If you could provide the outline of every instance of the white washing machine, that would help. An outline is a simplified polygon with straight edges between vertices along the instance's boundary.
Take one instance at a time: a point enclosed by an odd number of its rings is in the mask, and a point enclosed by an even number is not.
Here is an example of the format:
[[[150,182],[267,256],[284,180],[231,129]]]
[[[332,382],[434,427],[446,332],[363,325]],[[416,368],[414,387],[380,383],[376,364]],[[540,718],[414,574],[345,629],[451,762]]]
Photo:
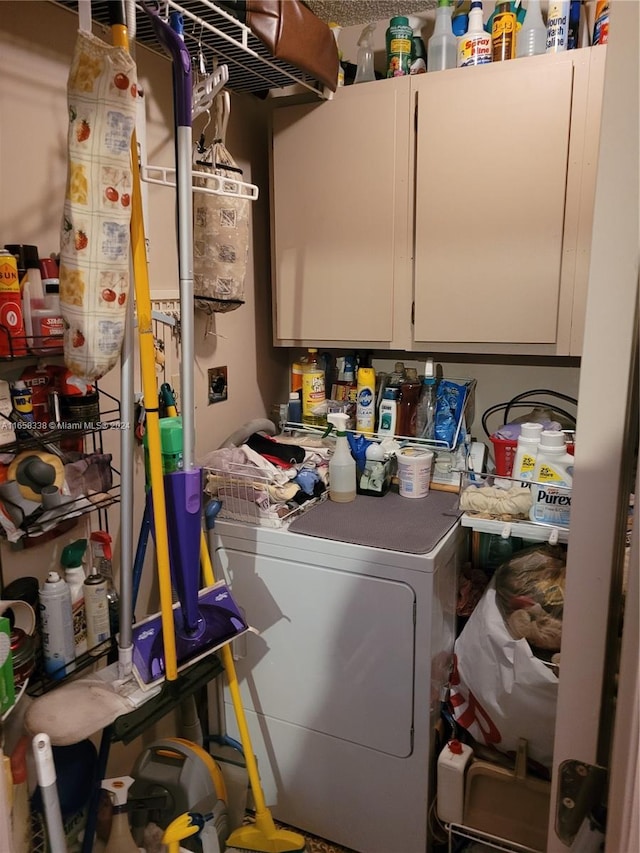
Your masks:
[[[236,600],[260,635],[248,634],[236,641],[238,679],[267,803],[276,819],[364,853],[426,853],[428,808],[433,796],[433,741],[441,688],[447,681],[454,640],[457,579],[460,566],[467,556],[467,533],[457,521],[429,553],[419,555],[357,545],[229,521],[216,522],[215,571],[225,571]],[[227,731],[237,739],[238,731],[229,694],[224,690]]]

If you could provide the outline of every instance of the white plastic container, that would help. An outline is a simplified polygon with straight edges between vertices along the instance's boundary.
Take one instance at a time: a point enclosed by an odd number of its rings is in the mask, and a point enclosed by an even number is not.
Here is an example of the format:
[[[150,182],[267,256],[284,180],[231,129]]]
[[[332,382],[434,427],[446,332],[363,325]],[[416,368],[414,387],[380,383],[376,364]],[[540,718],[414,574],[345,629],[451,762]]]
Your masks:
[[[384,395],[379,408],[378,436],[382,437],[394,437],[396,432],[399,388],[387,387],[384,392]]]
[[[530,519],[535,522],[555,525],[569,528],[571,502],[571,491],[573,476],[574,457],[567,453],[564,434],[560,431],[542,430],[533,474],[532,493],[532,507],[530,511]]]
[[[366,25],[358,39],[357,68],[354,83],[356,84],[375,81],[373,38],[373,33],[376,28],[376,23]]]
[[[70,589],[73,619],[75,650],[75,656],[78,657],[88,651],[84,594],[84,587],[85,575],[83,565],[73,567],[65,568],[65,579]]]
[[[463,824],[465,775],[473,755],[473,749],[457,740],[451,740],[445,746],[438,757],[437,766],[437,813],[440,820],[447,824],[452,823]]]
[[[438,0],[434,31],[428,42],[427,49],[427,72],[456,68],[457,56],[457,40],[452,28],[452,15],[453,7],[450,0]]]
[[[348,415],[343,413],[329,413],[328,420],[336,427],[337,435],[335,449],[329,460],[329,499],[338,502],[349,502],[355,500],[356,494],[356,468],[355,461],[351,454],[346,431],[347,427]]]
[[[521,427],[521,432],[518,438],[516,453],[512,469],[512,478],[527,481],[532,480],[535,465],[538,447],[540,440],[540,435],[543,429],[542,425],[537,423],[524,423]]]
[[[399,486],[399,493],[402,497],[413,498],[425,498],[429,492],[432,465],[434,453],[426,448],[406,447],[401,449],[397,455]]]
[[[457,50],[457,67],[466,67],[486,64],[492,61],[492,42],[491,35],[485,31],[483,23],[483,10],[481,0],[473,0],[469,14],[469,26],[466,34],[458,39]]]
[[[516,57],[521,58],[546,53],[547,29],[543,19],[539,0],[528,0],[525,18],[521,28],[517,33],[516,52]]]
[[[548,7],[546,39],[546,53],[552,53],[561,52],[567,50],[568,45],[569,25],[570,0],[551,0]]]

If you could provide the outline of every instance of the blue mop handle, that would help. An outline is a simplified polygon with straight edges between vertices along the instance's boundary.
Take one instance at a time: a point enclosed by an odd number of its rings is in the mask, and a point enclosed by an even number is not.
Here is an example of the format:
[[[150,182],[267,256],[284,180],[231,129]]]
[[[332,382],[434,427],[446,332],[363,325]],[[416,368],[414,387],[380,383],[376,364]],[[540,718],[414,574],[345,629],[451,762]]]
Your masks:
[[[157,9],[150,2],[142,2],[142,7],[149,17],[157,39],[172,59],[172,67],[173,71],[175,119],[178,127],[191,127],[192,121],[192,82],[191,59],[182,34],[174,30],[171,25],[162,20]]]

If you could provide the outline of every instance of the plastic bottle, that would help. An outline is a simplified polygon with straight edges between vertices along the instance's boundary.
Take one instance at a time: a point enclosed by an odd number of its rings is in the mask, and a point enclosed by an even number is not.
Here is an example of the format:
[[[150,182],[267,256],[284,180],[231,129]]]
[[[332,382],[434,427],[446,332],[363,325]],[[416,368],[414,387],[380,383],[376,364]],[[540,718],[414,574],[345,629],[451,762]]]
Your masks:
[[[42,646],[45,672],[55,679],[61,679],[74,669],[75,649],[71,596],[68,584],[55,571],[51,571],[39,592],[39,606],[42,628]]]
[[[12,252],[0,249],[0,355],[5,356],[25,355],[27,352],[18,269],[16,259]]]
[[[354,84],[375,81],[373,39],[373,33],[376,28],[376,23],[366,25],[358,40],[357,67]]]
[[[291,391],[289,397],[287,418],[290,423],[298,424],[302,424],[302,413],[301,402],[299,394],[297,391]]]
[[[574,457],[567,453],[564,434],[560,431],[552,430],[543,430],[540,435],[540,440],[532,480],[532,507],[530,511],[530,519],[535,522],[557,525],[563,527],[569,527],[571,502],[571,490],[573,477]]]
[[[452,6],[449,0],[438,0],[434,30],[427,46],[427,71],[429,72],[455,68],[457,60],[457,40],[452,28]]]
[[[359,367],[357,374],[357,394],[356,417],[356,430],[364,435],[373,435],[375,424],[375,369],[372,367]]]
[[[85,574],[82,562],[86,549],[87,539],[79,539],[64,547],[61,556],[61,565],[64,569],[65,580],[69,587],[71,597],[75,651],[75,656],[77,657],[87,652],[87,631],[84,598],[84,588]]]
[[[492,46],[492,61],[505,61],[515,58],[516,54],[516,14],[512,11],[510,2],[504,2],[497,5],[495,14],[493,17],[491,34]]]
[[[381,437],[395,437],[397,425],[398,405],[399,389],[389,385],[384,391],[378,414],[378,435]]]
[[[457,57],[457,67],[465,67],[485,64],[492,61],[492,43],[491,36],[484,30],[482,2],[478,0],[473,0],[469,15],[469,24],[466,34],[458,40]]]
[[[546,45],[547,29],[543,19],[540,4],[540,0],[528,0],[525,18],[521,28],[517,34],[516,56],[520,58],[538,55],[546,52]]]
[[[342,60],[343,54],[339,47],[339,36],[342,28],[337,22],[330,22],[328,25],[332,31],[335,41],[338,54],[338,64],[337,87],[341,87],[344,86],[344,69],[342,65]]]
[[[308,361],[308,356],[305,354],[294,361],[291,366],[290,387],[290,391],[297,391],[301,392],[302,388],[302,377],[304,365]]]
[[[390,78],[408,75],[410,70],[413,32],[409,24],[408,18],[403,16],[397,16],[390,19],[386,34],[387,72],[385,77]]]
[[[354,500],[356,496],[356,464],[351,452],[347,436],[347,428],[348,416],[343,413],[330,413],[327,420],[336,427],[336,442],[334,451],[329,460],[329,499],[338,502],[349,502]]]
[[[568,45],[570,5],[570,0],[550,0],[548,8],[547,25],[546,52],[551,53],[561,52],[567,49]]]
[[[100,654],[104,648],[104,644],[110,636],[109,610],[107,596],[107,580],[94,569],[86,578],[83,585],[84,589],[85,607],[87,626],[87,643],[89,652],[96,655]]]
[[[595,18],[593,34],[593,45],[600,45],[608,43],[609,16],[609,0],[598,0],[595,11]]]
[[[109,622],[111,635],[115,636],[119,629],[119,597],[114,584],[112,560],[112,537],[107,531],[100,530],[90,533],[90,543],[92,558],[92,567],[107,580],[107,600],[109,612]]]
[[[415,368],[408,368],[405,381],[400,385],[400,394],[398,410],[398,423],[397,427],[398,435],[406,437],[416,437],[417,409],[422,385],[418,377]]]
[[[463,816],[465,775],[473,754],[472,748],[455,739],[448,742],[440,753],[437,763],[437,813],[440,820],[444,823],[463,824]]]
[[[319,363],[316,348],[309,348],[307,362],[303,365],[302,386],[302,420],[304,424],[321,426],[326,424],[326,407],[325,374]]]
[[[580,27],[582,7],[582,0],[571,0],[570,4],[569,21],[569,27],[567,45],[568,50],[577,49],[580,45]]]
[[[532,480],[535,465],[538,447],[540,440],[540,435],[543,429],[542,424],[528,422],[521,425],[521,431],[517,443],[517,447],[512,470],[512,478],[527,481]]]
[[[421,30],[424,22],[420,17],[414,16],[409,16],[409,24],[412,29],[412,51],[409,75],[426,73],[427,67],[427,55],[425,45],[421,35]]]
[[[131,776],[102,780],[101,787],[109,791],[113,799],[113,806],[111,827],[108,841],[104,853],[138,853],[139,849],[132,836],[129,825],[127,799],[129,789],[135,780]]]
[[[436,385],[436,379],[433,359],[428,358],[426,362],[424,376],[418,404],[416,419],[416,436],[423,439],[432,440],[435,436]]]

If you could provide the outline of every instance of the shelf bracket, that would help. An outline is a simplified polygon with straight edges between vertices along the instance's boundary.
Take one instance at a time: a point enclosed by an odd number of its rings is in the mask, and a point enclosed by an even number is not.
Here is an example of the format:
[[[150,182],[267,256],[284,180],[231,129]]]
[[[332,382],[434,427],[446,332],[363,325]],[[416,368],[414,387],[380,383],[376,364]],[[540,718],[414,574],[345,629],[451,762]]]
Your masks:
[[[203,113],[210,109],[216,96],[228,82],[229,78],[228,65],[221,65],[206,77],[194,85],[192,99],[192,120],[196,118]]]

